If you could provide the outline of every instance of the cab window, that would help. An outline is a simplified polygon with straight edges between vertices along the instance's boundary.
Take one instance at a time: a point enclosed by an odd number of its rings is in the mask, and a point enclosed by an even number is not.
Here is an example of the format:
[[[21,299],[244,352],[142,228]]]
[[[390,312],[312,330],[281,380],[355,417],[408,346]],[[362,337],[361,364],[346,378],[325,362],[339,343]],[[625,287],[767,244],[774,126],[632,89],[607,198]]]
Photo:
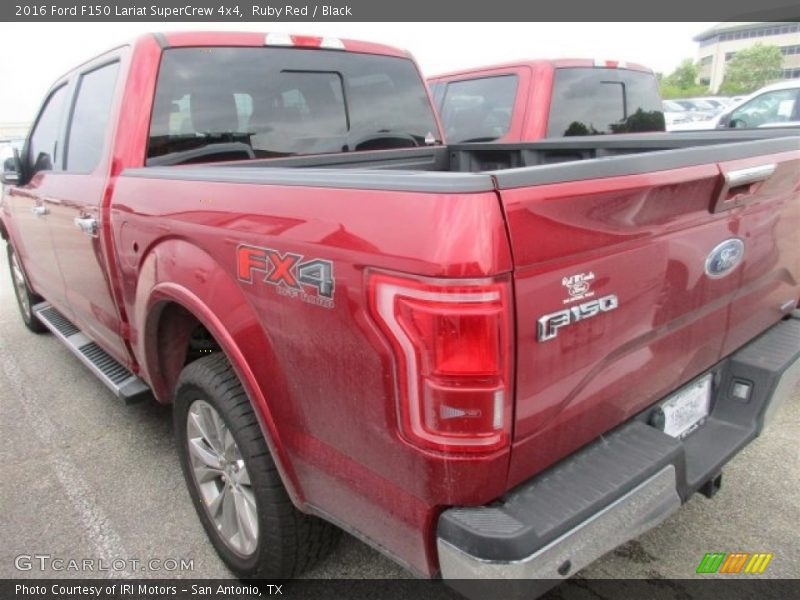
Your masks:
[[[514,75],[504,75],[451,82],[447,84],[440,106],[442,122],[445,129],[445,137],[451,143],[492,141],[502,137],[509,131],[518,85],[518,77]]]
[[[26,170],[29,177],[40,171],[58,170],[57,165],[59,146],[59,138],[63,112],[67,94],[67,85],[63,85],[51,94],[42,110],[30,137],[26,161]]]
[[[66,170],[75,172],[86,173],[93,171],[99,162],[102,154],[113,99],[119,64],[115,62],[89,72],[81,76],[68,134],[68,141],[66,149]]]

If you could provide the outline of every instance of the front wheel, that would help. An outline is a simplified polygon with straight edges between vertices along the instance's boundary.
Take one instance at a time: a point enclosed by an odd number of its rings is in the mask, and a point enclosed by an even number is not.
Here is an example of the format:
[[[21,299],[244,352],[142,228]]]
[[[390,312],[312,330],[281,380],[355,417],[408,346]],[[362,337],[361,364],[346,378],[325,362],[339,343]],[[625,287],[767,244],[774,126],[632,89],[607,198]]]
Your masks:
[[[35,333],[43,333],[48,331],[46,327],[39,319],[33,311],[33,306],[44,300],[32,292],[29,287],[17,256],[10,243],[7,246],[7,254],[15,295],[22,318],[25,325],[28,329]]]
[[[198,359],[185,367],[179,378],[173,412],[175,429],[183,471],[196,511],[216,551],[231,570],[240,577],[266,579],[294,577],[328,553],[336,539],[338,530],[321,519],[301,513],[292,504],[283,486],[248,398],[225,356],[219,353]]]

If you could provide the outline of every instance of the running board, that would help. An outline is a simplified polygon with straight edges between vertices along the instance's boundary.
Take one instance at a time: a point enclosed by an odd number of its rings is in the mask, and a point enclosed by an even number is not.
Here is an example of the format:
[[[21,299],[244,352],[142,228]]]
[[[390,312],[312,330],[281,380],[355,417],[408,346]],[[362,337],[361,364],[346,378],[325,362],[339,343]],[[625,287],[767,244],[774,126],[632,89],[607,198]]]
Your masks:
[[[128,404],[143,400],[152,396],[150,389],[142,379],[132,373],[94,342],[58,311],[48,303],[44,302],[34,306],[33,310],[43,324],[105,384],[116,396]]]

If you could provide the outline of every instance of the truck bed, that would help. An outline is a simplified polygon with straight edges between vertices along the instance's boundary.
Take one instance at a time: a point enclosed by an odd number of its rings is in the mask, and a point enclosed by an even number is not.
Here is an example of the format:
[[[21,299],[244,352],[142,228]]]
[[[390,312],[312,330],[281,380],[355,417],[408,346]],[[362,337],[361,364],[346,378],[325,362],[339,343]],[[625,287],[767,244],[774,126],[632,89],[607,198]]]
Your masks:
[[[436,570],[429,546],[437,506],[471,506],[489,503],[666,398],[784,318],[800,298],[800,203],[797,198],[800,140],[796,131],[773,130],[571,138],[521,144],[472,144],[184,166],[154,166],[125,170],[116,182],[111,218],[129,310],[140,340],[136,352],[142,355],[148,335],[142,309],[150,289],[176,280],[202,297],[214,289],[210,310],[223,315],[245,349],[276,420],[287,434],[280,440],[311,510],[385,545],[422,574]],[[513,392],[509,449],[477,458],[418,452],[398,443],[391,355],[368,317],[369,273],[382,271],[443,282],[453,278],[505,282],[513,295]],[[265,284],[237,285],[234,255],[241,244],[327,260],[335,267],[336,289],[332,311],[312,310],[306,303],[285,301]],[[743,260],[728,277],[707,277],[703,267],[721,243],[737,239],[746,245]],[[551,317],[612,296],[615,310],[543,335]],[[770,180],[731,188],[726,178],[770,166]],[[591,287],[584,301],[567,283],[583,277]],[[370,424],[353,432],[353,422]],[[249,319],[259,327],[241,328]]]
[[[707,163],[713,160],[729,160],[800,148],[800,136],[795,129],[773,129],[769,130],[699,131],[682,133],[632,134],[559,138],[529,143],[479,143],[406,149],[226,162],[196,166],[153,166],[125,170],[126,176],[230,182],[351,188],[371,187],[375,189],[440,192],[470,192],[632,173],[642,173]],[[611,158],[615,160],[576,165],[579,162]],[[340,169],[354,170],[358,173],[341,173]],[[452,174],[470,174],[458,178]],[[303,169],[295,174],[289,169]],[[451,173],[445,179],[440,173]],[[533,171],[524,167],[539,167]]]

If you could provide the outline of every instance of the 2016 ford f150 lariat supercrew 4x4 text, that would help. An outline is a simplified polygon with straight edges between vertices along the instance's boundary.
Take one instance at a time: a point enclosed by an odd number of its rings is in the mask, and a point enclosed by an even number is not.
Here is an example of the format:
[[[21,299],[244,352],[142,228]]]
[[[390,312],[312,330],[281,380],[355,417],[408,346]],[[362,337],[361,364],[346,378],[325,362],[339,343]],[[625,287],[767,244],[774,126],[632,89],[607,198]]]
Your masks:
[[[407,53],[374,44],[286,35],[183,33],[148,35],[84,64],[59,80],[48,94],[20,156],[4,174],[2,228],[22,316],[30,330],[50,330],[120,397],[172,403],[176,436],[186,481],[198,514],[221,558],[241,577],[292,577],[329,549],[338,527],[348,530],[420,575],[455,580],[477,577],[563,578],[661,521],[698,490],[712,495],[724,464],[758,434],[800,369],[800,145],[795,133],[777,130],[559,138],[532,143],[444,145],[425,82]]]

